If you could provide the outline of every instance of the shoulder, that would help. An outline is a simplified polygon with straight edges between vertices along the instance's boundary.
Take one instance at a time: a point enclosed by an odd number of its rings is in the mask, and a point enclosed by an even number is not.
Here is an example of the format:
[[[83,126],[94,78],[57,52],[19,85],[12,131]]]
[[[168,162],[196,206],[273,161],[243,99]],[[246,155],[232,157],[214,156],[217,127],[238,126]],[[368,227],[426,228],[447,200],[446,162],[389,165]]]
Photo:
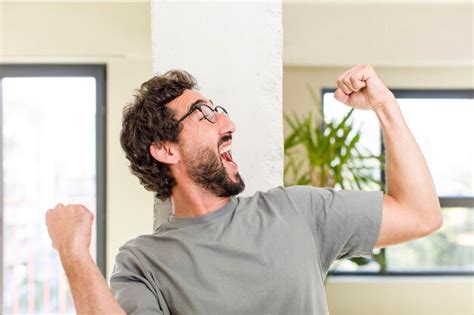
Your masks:
[[[255,205],[273,208],[275,207],[281,209],[292,209],[295,211],[300,212],[311,204],[312,194],[320,195],[324,195],[325,189],[308,186],[303,186],[289,186],[288,187],[278,186],[267,191],[257,191],[254,195],[247,197],[239,197],[239,205],[244,206],[248,206]]]
[[[270,190],[265,193],[267,197],[281,199],[285,199],[289,200],[298,204],[307,204],[313,202],[317,202],[324,199],[331,198],[336,191],[330,188],[317,187],[306,185],[296,185],[285,187],[279,186],[274,188]]]
[[[263,200],[272,201],[278,201],[284,199],[288,199],[289,196],[288,191],[288,187],[278,186],[265,191],[256,191],[253,195],[249,196],[241,196],[237,197],[238,201],[239,201],[239,205],[244,205],[249,204]]]
[[[302,200],[308,200],[313,206],[317,205],[326,206],[333,206],[339,204],[348,204],[364,202],[371,202],[380,199],[382,192],[378,191],[350,190],[336,190],[333,188],[325,187],[303,186],[292,186],[287,188],[288,194],[297,201]]]
[[[143,257],[148,255],[146,254],[156,248],[159,241],[159,236],[152,234],[144,234],[146,235],[141,235],[134,238],[128,241],[119,247],[119,251],[116,258],[129,259],[136,259],[141,260]]]
[[[310,189],[315,187],[299,185],[294,186],[286,186],[288,187],[278,186],[270,189],[266,191],[259,191],[255,192],[252,196],[244,197],[238,197],[239,200],[243,200],[263,198],[287,198],[300,195],[308,194]]]

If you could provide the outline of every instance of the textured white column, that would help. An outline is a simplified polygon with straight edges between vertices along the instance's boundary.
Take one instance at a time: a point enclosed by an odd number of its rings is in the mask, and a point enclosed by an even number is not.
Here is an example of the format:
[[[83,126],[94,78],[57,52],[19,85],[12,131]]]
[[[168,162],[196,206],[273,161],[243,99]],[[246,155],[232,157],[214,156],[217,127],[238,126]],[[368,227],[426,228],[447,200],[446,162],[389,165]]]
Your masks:
[[[264,191],[283,184],[282,76],[282,6],[280,1],[262,2],[166,2],[154,0],[152,4],[152,29],[153,67],[154,73],[161,73],[174,68],[184,69],[196,77],[202,93],[218,104],[225,107],[236,125],[236,132],[233,137],[233,156],[239,166],[240,173],[246,184],[246,188],[242,195],[247,196],[259,190]]]

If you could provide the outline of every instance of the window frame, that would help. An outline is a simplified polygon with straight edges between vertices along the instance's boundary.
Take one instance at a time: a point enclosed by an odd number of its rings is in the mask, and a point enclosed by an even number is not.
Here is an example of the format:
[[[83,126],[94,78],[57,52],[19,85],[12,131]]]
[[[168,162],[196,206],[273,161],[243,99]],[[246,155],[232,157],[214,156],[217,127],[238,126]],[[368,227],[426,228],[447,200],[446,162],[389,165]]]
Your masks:
[[[441,99],[445,98],[454,99],[474,99],[474,89],[390,89],[396,98],[406,98]],[[358,272],[344,271],[329,271],[327,276],[396,276],[394,277],[403,276],[474,276],[474,271],[418,271],[414,272],[406,271],[387,271],[383,273],[363,271]],[[441,208],[460,207],[474,208],[474,195],[472,196],[438,196],[440,202]],[[321,88],[321,112],[324,116],[324,97],[325,93],[335,93],[336,87],[330,88]],[[381,133],[380,143],[381,147],[381,153],[385,155],[385,149],[382,132]],[[385,185],[385,172],[381,168],[381,179]],[[382,248],[381,250],[385,256],[386,249]]]
[[[96,240],[97,244],[96,249],[96,256],[97,264],[101,272],[105,277],[106,259],[106,155],[106,64],[30,64],[0,63],[0,134],[3,135],[3,128],[2,80],[6,77],[94,77],[96,82],[96,178]],[[3,228],[0,231],[0,266],[2,266],[0,273],[0,292],[3,292]],[[0,226],[3,226],[3,167],[0,167],[0,210]],[[0,136],[0,157],[3,162],[3,136]],[[3,293],[0,296],[0,313],[3,309]]]

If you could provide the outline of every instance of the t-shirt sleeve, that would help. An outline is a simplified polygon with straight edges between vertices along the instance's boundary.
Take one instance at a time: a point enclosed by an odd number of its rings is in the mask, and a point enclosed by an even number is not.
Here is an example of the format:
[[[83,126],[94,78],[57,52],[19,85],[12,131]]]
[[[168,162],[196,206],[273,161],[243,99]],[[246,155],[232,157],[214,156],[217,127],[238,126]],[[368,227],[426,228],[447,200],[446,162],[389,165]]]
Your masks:
[[[110,280],[111,291],[117,301],[128,314],[156,314],[170,314],[170,313],[163,296],[153,283],[147,279],[144,268],[136,255],[132,250],[122,248],[117,255],[113,273]]]
[[[332,189],[307,186],[294,186],[289,188],[293,199],[297,206],[308,218],[320,256],[322,271],[326,274],[333,260],[361,256],[371,257],[373,249],[378,238],[382,217],[383,192],[379,191],[364,191],[346,190],[336,191]]]

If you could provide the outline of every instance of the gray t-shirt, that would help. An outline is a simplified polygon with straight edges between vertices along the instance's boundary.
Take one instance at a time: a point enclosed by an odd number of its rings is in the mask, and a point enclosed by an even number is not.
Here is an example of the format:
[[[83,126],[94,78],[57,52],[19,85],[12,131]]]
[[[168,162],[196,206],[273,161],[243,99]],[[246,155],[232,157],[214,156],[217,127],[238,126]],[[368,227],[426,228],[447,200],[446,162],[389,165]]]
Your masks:
[[[178,218],[172,215],[152,235],[142,235],[128,242],[120,248],[111,280],[111,289],[116,299],[129,314],[329,314],[323,282],[331,264],[335,259],[356,256],[370,257],[379,233],[382,215],[382,192],[348,191],[338,191],[308,186],[279,187],[247,197],[234,197],[224,206],[206,215],[190,218]]]

